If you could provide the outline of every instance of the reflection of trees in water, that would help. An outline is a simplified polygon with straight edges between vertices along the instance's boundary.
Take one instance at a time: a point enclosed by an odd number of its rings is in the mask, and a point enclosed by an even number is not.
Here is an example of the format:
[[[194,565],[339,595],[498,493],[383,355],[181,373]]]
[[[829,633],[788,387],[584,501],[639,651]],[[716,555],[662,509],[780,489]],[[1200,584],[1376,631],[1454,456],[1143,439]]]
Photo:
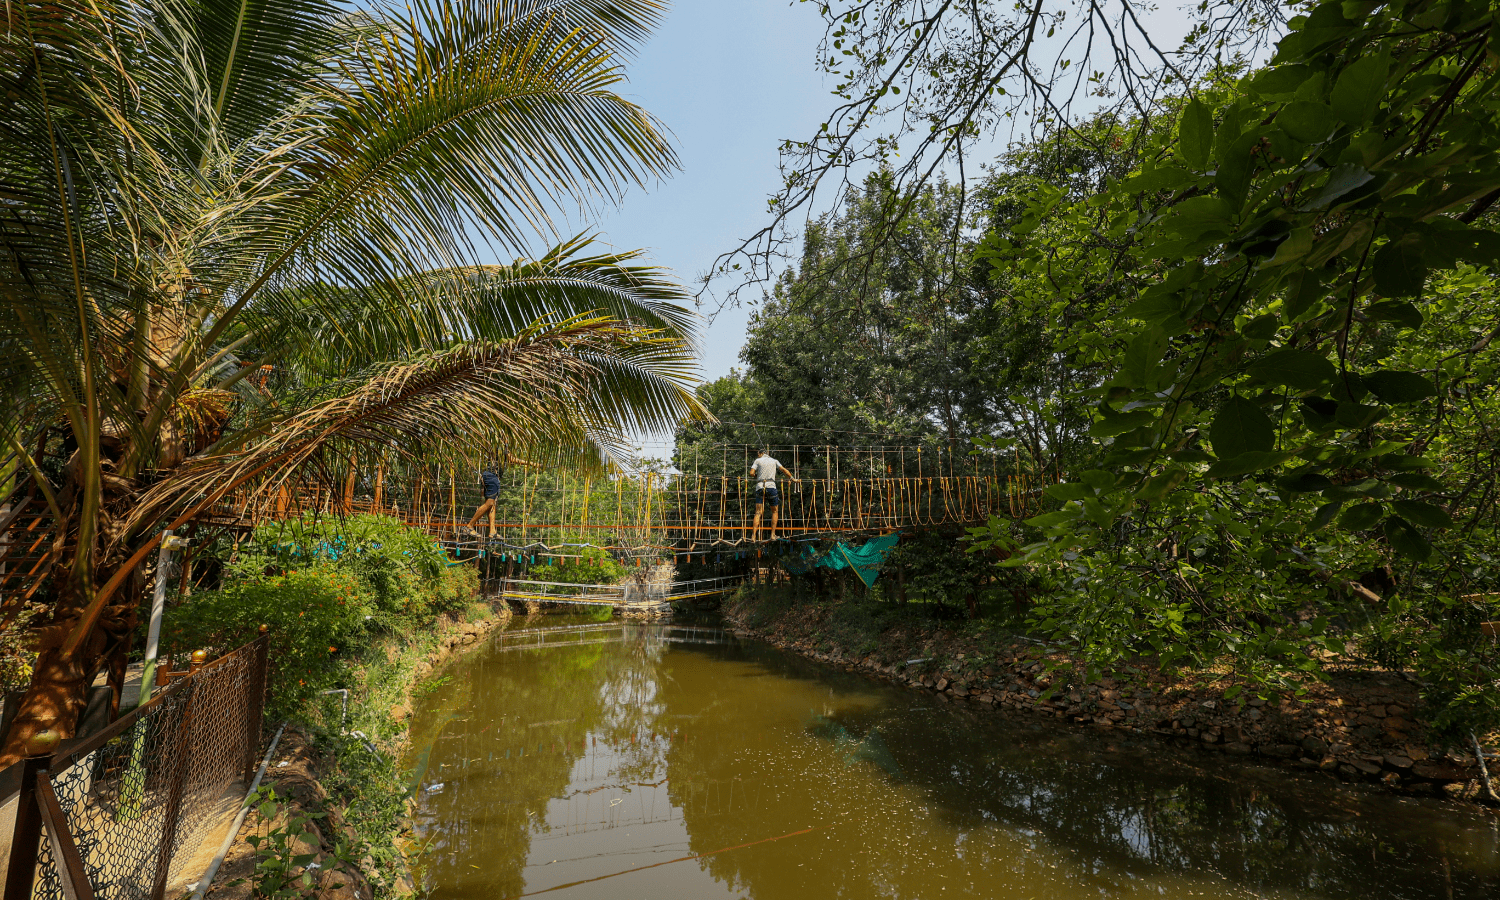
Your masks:
[[[419,866],[423,883],[444,885],[444,897],[505,898],[525,891],[523,874],[533,832],[546,829],[548,802],[568,794],[578,767],[597,743],[609,747],[613,783],[641,780],[663,768],[661,744],[639,738],[652,732],[661,710],[654,673],[666,644],[647,629],[626,627],[558,646],[507,648],[504,641],[452,664],[445,672],[451,678],[420,700],[411,726],[413,766],[424,766],[416,832],[428,847]],[[471,860],[484,860],[480,869]]]
[[[879,718],[902,761],[918,762],[912,739],[922,739],[937,751],[914,776],[920,783],[928,772],[928,789],[947,818],[964,825],[991,818],[1044,833],[1050,841],[1140,875],[1153,868],[1181,872],[1211,872],[1250,890],[1300,889],[1337,896],[1413,897],[1495,896],[1500,887],[1498,846],[1474,847],[1451,811],[1425,814],[1413,807],[1403,823],[1388,819],[1397,803],[1264,769],[1239,768],[1215,758],[1167,760],[1159,743],[1146,740],[1101,755],[1091,738],[1017,726],[998,735],[994,729],[950,725],[942,741],[930,738],[953,718],[941,714]],[[1449,870],[1453,894],[1437,874]]]
[[[815,824],[828,832],[774,852],[752,847],[700,861],[715,877],[760,900],[815,892],[818,897],[927,897],[921,872],[979,872],[1019,884],[1053,884],[1060,874],[1042,856],[1067,857],[1073,874],[1062,895],[1125,893],[1139,887],[1141,878],[1217,876],[1256,893],[1291,890],[1332,897],[1436,898],[1500,896],[1500,855],[1494,841],[1445,810],[1424,811],[1412,804],[1400,822],[1389,821],[1396,802],[1276,772],[1236,769],[1227,758],[1167,759],[1156,741],[1106,750],[1098,739],[942,709],[921,710],[873,705],[810,713],[805,733],[820,748],[755,746],[742,709],[714,705],[695,686],[664,680],[662,698],[670,712],[705,715],[695,731],[720,737],[674,743],[668,755],[674,800],[683,810],[694,853],[703,853]],[[722,803],[701,803],[704,785],[736,786],[744,800],[730,815]],[[791,857],[817,873],[801,884],[786,872]],[[930,881],[950,886],[944,896],[965,896],[961,885]],[[973,892],[993,896],[994,881]],[[1046,852],[1027,854],[1026,842]],[[932,828],[932,814],[945,828]]]
[[[708,853],[813,827],[813,833],[735,850],[689,863],[755,900],[928,897],[942,883],[944,897],[1005,896],[1024,886],[1039,896],[1107,896],[1176,890],[1171,875],[1222,877],[1260,895],[1282,889],[1329,897],[1416,898],[1500,896],[1493,839],[1446,811],[1413,810],[1398,823],[1381,820],[1398,808],[1390,801],[1279,774],[1229,769],[1229,759],[1190,755],[1165,760],[1162,745],[1100,739],[948,709],[924,709],[918,696],[872,694],[869,682],[815,670],[766,649],[666,652],[667,629],[627,626],[604,630],[595,643],[553,649],[483,650],[449,669],[454,679],[425,699],[413,730],[415,747],[432,747],[426,783],[445,782],[444,792],[423,797],[421,834],[434,842],[423,869],[445,898],[494,898],[521,894],[528,851],[551,811],[558,836],[659,820],[671,810],[635,807],[661,794],[628,793],[635,784],[660,784],[685,821],[691,854]],[[977,886],[954,883],[967,872]]]

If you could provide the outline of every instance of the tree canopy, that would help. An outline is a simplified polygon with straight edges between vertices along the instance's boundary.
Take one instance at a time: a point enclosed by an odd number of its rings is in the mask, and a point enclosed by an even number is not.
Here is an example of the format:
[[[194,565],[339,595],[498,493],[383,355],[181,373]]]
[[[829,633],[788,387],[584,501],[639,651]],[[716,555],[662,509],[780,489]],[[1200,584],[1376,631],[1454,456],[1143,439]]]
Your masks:
[[[752,330],[743,395],[787,416],[817,412],[825,383],[868,409],[867,397],[894,398],[905,416],[865,422],[944,430],[943,410],[911,385],[959,384],[964,425],[988,447],[1007,440],[1057,464],[1050,511],[1017,527],[996,520],[972,536],[1045,583],[1031,625],[1103,668],[1149,657],[1170,668],[1223,667],[1258,691],[1294,692],[1329,659],[1356,657],[1408,670],[1424,682],[1436,725],[1454,732],[1500,724],[1496,652],[1479,623],[1500,618],[1496,548],[1497,449],[1495,276],[1500,250],[1494,205],[1500,194],[1495,8],[1489,2],[1296,3],[1263,64],[1255,64],[1248,19],[1209,21],[1188,40],[1198,69],[1162,65],[1138,78],[1115,70],[1112,100],[1075,117],[1060,103],[1058,82],[1032,78],[1033,94],[1056,112],[1049,129],[966,182],[961,205],[903,162],[808,230],[801,264],[775,286]],[[923,73],[885,56],[898,36],[874,31],[879,16],[906,9],[900,40],[955,41],[954,9],[912,1],[848,9],[834,38],[853,53],[851,90],[868,100],[875,73],[899,71],[925,93],[901,111],[939,110],[979,129],[985,121],[958,101],[978,96],[956,71],[1003,75],[1004,60]],[[893,292],[893,273],[923,269],[927,254],[906,242],[918,219],[932,229],[932,244],[953,246],[944,270],[955,303],[934,316],[917,296]],[[866,326],[886,315],[920,332],[895,343],[872,342],[848,324],[857,308]],[[803,355],[768,338],[772,321],[827,336]],[[1060,7],[976,5],[998,27]],[[947,356],[895,353],[950,339]],[[1268,8],[1244,4],[1243,13],[1277,25]]]

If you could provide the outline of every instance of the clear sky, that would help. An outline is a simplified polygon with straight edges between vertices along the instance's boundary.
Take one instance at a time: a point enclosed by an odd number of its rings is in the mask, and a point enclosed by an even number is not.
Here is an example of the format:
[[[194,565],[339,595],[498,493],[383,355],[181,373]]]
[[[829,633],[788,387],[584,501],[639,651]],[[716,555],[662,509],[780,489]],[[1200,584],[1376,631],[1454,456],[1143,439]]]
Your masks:
[[[676,0],[660,28],[629,67],[630,83],[621,93],[657,116],[674,135],[683,169],[666,181],[628,194],[620,208],[603,213],[597,224],[602,239],[620,250],[647,248],[653,261],[671,269],[689,285],[709,269],[715,258],[767,223],[766,200],[779,184],[777,148],[783,139],[806,136],[823,118],[833,101],[814,65],[816,45],[822,33],[822,21],[813,5],[779,0]],[[747,309],[727,309],[703,335],[703,376],[709,380],[723,375],[737,364],[748,315]]]
[[[629,192],[620,207],[602,212],[597,221],[574,222],[575,230],[598,229],[600,239],[619,250],[645,248],[654,262],[671,269],[683,282],[693,286],[714,260],[770,221],[765,201],[779,185],[777,148],[784,139],[809,137],[836,102],[813,62],[824,24],[815,4],[790,0],[675,0],[659,29],[628,66],[630,82],[621,93],[657,116],[675,137],[683,169],[665,181]],[[724,309],[703,332],[702,375],[709,381],[738,365],[749,309]],[[1145,19],[1162,46],[1176,46],[1188,22],[1169,2]],[[1010,135],[996,135],[970,159],[1000,152]],[[705,302],[704,313],[715,313],[715,304]]]
[[[682,169],[663,181],[628,193],[619,207],[602,211],[596,219],[572,217],[561,229],[594,230],[602,242],[618,250],[645,249],[653,262],[671,269],[682,282],[692,287],[718,257],[769,222],[766,200],[779,187],[778,148],[782,140],[808,138],[836,102],[813,62],[824,24],[815,4],[786,0],[675,0],[657,31],[627,66],[630,81],[620,92],[658,117],[675,138]],[[750,309],[728,308],[702,329],[702,377],[712,381],[738,365]],[[1146,19],[1162,46],[1176,46],[1188,22],[1169,2]],[[670,436],[640,436],[646,455],[666,455]],[[992,156],[1002,148],[1010,135],[995,135],[986,144]],[[712,315],[717,307],[709,301],[702,312]]]

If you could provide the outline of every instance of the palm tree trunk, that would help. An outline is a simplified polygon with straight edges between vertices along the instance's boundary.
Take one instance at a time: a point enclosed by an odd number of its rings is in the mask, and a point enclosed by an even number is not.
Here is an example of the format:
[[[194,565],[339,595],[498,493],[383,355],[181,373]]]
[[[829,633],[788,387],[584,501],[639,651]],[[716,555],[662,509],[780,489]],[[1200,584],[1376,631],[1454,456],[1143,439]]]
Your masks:
[[[59,579],[57,609],[68,611],[38,633],[40,646],[32,677],[0,750],[0,768],[8,766],[24,757],[26,744],[32,735],[50,728],[65,739],[73,736],[87,700],[88,688],[99,659],[102,641],[92,635],[71,655],[65,656],[62,651],[64,641],[77,622],[84,604],[80,603],[72,579]]]
[[[31,680],[0,749],[0,769],[24,757],[26,744],[33,734],[49,728],[65,739],[73,737],[88,700],[89,686],[106,661],[106,650],[119,643],[127,642],[144,585],[144,572],[138,567],[125,579],[114,604],[103,609],[92,631],[83,638],[71,654],[63,652],[69,635],[77,628],[94,593],[79,590],[80,579],[69,577],[78,552],[76,542],[72,547],[74,559],[58,563],[52,589],[54,598],[52,623],[36,632],[38,655]],[[106,553],[109,562],[97,568],[85,583],[91,585],[106,584],[127,561],[117,553]],[[91,532],[109,532],[111,523],[108,517],[100,516]]]

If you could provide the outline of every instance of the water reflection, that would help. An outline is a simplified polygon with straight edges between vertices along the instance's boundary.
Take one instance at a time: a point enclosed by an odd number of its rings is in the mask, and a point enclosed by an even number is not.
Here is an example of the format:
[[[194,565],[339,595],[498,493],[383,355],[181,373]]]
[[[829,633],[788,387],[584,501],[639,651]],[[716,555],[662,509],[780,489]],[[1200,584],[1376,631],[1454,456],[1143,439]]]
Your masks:
[[[944,705],[936,699],[812,665],[759,644],[738,644],[715,629],[607,624],[502,637],[449,667],[452,678],[423,699],[412,735],[421,782],[419,834],[428,842],[420,876],[436,898],[568,897],[933,898],[1267,897],[1472,898],[1500,896],[1500,840],[1492,822],[1448,806],[1392,798],[1213,757],[1174,755],[1159,744],[1077,734]]]

